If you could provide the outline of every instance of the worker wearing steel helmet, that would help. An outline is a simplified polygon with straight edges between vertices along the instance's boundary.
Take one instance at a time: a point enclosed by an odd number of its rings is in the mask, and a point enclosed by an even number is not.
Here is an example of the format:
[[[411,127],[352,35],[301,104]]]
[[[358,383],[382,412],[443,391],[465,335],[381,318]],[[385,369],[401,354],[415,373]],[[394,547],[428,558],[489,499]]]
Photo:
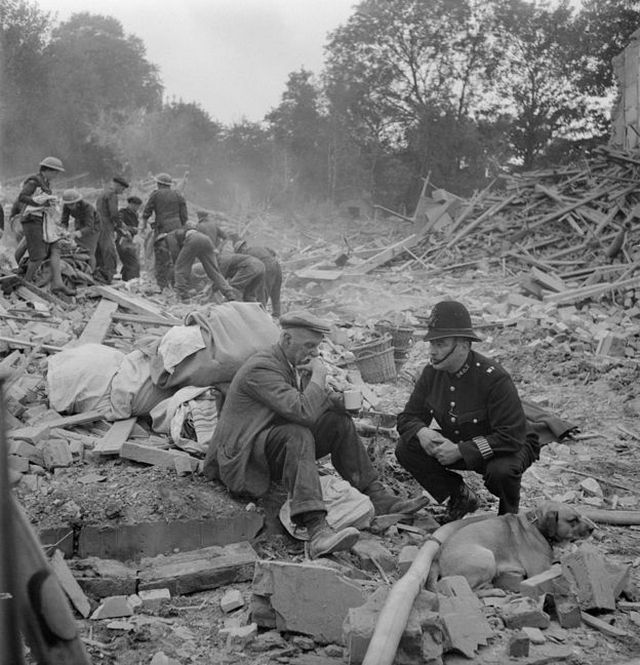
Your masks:
[[[65,171],[62,161],[58,157],[49,156],[40,161],[38,173],[29,176],[23,183],[20,192],[11,209],[11,217],[19,219],[21,223],[28,254],[28,263],[25,277],[27,281],[33,282],[40,267],[48,258],[51,275],[50,287],[53,293],[69,296],[75,295],[75,291],[64,284],[62,280],[60,252],[57,233],[50,214],[58,201],[52,192],[52,182]]]
[[[473,329],[469,312],[463,304],[455,301],[440,301],[432,310],[425,339],[430,342],[431,362],[424,368],[402,413],[397,416],[397,428],[401,436],[396,448],[397,460],[437,501],[448,499],[447,521],[459,519],[478,508],[478,498],[455,470],[470,470],[481,474],[488,490],[499,499],[499,514],[518,512],[520,496],[521,475],[539,456],[540,443],[537,435],[527,423],[523,407],[511,377],[498,363],[472,350],[471,343],[481,341]]]
[[[172,188],[173,179],[170,174],[161,173],[154,177],[157,187],[151,194],[144,207],[142,217],[141,231],[145,230],[149,219],[154,215],[154,221],[150,224],[155,238],[183,227],[188,219],[188,214],[186,201],[181,193]],[[171,257],[164,242],[154,242],[155,272],[156,282],[161,289],[173,284],[174,280]]]

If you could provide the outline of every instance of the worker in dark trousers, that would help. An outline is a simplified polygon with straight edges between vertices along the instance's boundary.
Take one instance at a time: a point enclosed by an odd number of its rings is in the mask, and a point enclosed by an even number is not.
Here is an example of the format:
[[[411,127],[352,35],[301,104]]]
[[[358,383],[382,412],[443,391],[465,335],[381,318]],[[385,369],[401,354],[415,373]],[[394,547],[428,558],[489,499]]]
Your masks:
[[[232,288],[223,276],[218,266],[215,249],[210,238],[196,229],[194,224],[188,222],[184,228],[174,230],[166,234],[161,234],[157,237],[155,242],[164,244],[164,249],[171,258],[173,265],[174,280],[176,293],[181,302],[189,302],[189,288],[193,264],[196,259],[200,261],[205,272],[211,281],[214,292],[219,291],[226,300],[236,300],[240,299],[240,294]]]
[[[265,267],[261,260],[248,255],[224,252],[219,255],[218,262],[222,273],[232,287],[242,293],[242,299],[246,302],[262,302],[264,293]]]
[[[265,270],[263,295],[260,300],[266,308],[268,301],[271,300],[272,315],[280,318],[281,310],[282,269],[277,257],[275,251],[268,247],[254,246],[248,245],[247,241],[242,239],[236,239],[234,243],[234,249],[235,253],[251,256],[258,259],[264,264]]]
[[[154,214],[154,221],[150,224],[155,238],[172,231],[184,227],[188,220],[188,214],[186,200],[180,192],[172,188],[173,180],[170,174],[160,173],[154,179],[158,187],[150,196],[143,210],[141,231],[145,231],[148,220]],[[159,287],[163,288],[173,283],[173,275],[171,255],[167,252],[166,243],[154,242],[155,273],[156,281]]]
[[[120,226],[120,220],[118,210],[118,196],[129,187],[129,182],[119,176],[115,176],[96,201],[96,206],[101,222],[101,227],[96,250],[96,270],[95,277],[107,284],[111,283],[117,269],[117,251],[115,243],[116,233]]]
[[[123,281],[127,281],[140,277],[140,264],[137,245],[134,238],[138,232],[139,222],[138,211],[142,204],[142,200],[136,196],[130,196],[127,200],[127,206],[119,210],[120,226],[117,232],[116,246],[120,260],[122,264],[121,277]]]

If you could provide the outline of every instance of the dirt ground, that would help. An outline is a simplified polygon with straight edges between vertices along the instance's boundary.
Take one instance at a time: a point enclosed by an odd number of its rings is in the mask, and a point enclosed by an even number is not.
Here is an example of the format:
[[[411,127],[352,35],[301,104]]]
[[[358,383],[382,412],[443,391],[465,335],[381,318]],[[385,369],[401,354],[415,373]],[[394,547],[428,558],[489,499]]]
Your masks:
[[[510,371],[523,398],[536,401],[555,414],[578,425],[579,437],[544,447],[540,461],[523,475],[523,509],[544,498],[560,498],[571,503],[599,505],[580,485],[588,476],[596,478],[604,491],[601,507],[635,509],[639,502],[636,481],[639,461],[640,405],[635,399],[640,365],[631,360],[607,365],[594,358],[594,345],[570,331],[559,332],[548,325],[557,315],[548,312],[535,326],[504,325],[507,295],[518,290],[512,275],[481,268],[429,277],[422,271],[400,270],[393,265],[366,277],[315,283],[287,277],[284,292],[285,309],[304,306],[339,323],[361,325],[403,313],[418,327],[435,302],[447,296],[467,303],[485,341],[476,345],[477,351],[494,357]],[[18,487],[18,496],[33,521],[40,529],[79,520],[86,524],[110,524],[220,516],[229,510],[230,500],[225,490],[196,475],[187,477],[121,460],[88,460],[45,478],[39,492],[29,492]],[[101,621],[82,621],[82,634],[94,663],[129,665],[148,663],[160,652],[181,664],[282,663],[316,664],[345,662],[340,645],[320,645],[305,637],[268,631],[242,651],[228,650],[219,632],[229,618],[224,616],[218,603],[226,588],[172,599],[170,603],[154,614],[136,615],[124,629],[110,629]],[[537,662],[567,662],[594,665],[619,662],[640,654],[635,615],[617,611],[613,617],[614,625],[628,632],[629,639],[618,640],[586,627],[565,631],[553,622],[547,642],[568,646],[566,657]],[[640,526],[617,527],[601,525],[591,538],[601,552],[615,561],[632,564],[634,580],[640,585]],[[427,345],[421,341],[417,339],[396,383],[373,385],[378,398],[376,411],[393,415],[401,410],[411,390],[412,378],[426,360]],[[399,493],[410,494],[419,490],[413,480],[394,463],[392,439],[379,435],[366,440],[387,483]],[[254,545],[261,557],[301,561],[304,555],[302,545],[284,535],[260,535]],[[391,531],[380,536],[385,547],[395,554],[406,544],[419,544],[413,535]],[[504,662],[490,648],[479,651],[478,662]],[[498,630],[492,647],[504,655],[505,633]],[[490,509],[496,504],[481,485],[471,479]],[[348,567],[358,565],[352,555],[342,554],[336,558]],[[81,479],[90,473],[98,473],[100,480],[84,484]],[[250,583],[235,585],[249,601]],[[383,577],[374,571],[367,574],[382,585]],[[443,510],[436,505],[428,511],[437,517]],[[611,313],[611,304],[605,300],[600,306]],[[576,316],[593,317],[586,309]]]

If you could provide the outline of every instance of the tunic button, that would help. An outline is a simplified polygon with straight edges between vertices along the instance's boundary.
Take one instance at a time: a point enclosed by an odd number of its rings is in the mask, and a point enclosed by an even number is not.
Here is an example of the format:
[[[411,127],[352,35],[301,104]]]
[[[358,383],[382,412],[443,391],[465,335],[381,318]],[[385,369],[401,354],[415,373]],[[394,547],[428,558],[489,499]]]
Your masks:
[[[456,422],[456,418],[455,417],[451,417],[451,422],[454,423]]]
[[[478,361],[476,364],[477,367],[480,367],[480,363]]]
[[[455,403],[453,400],[451,403],[450,401],[450,406],[453,407],[455,407]]]
[[[455,387],[454,386],[450,386],[450,391],[455,391]]]
[[[461,432],[457,430],[456,429],[454,433],[457,435],[461,434],[459,433]]]
[[[475,423],[476,425],[478,421],[475,417],[473,420],[474,425]]]

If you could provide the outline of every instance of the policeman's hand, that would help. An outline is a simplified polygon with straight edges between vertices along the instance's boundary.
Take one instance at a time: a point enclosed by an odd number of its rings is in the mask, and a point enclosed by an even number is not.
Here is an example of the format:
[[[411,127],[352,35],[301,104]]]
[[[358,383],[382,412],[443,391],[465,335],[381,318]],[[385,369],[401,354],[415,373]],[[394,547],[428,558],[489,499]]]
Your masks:
[[[434,456],[441,465],[448,466],[463,458],[458,445],[448,440],[446,440],[437,446],[435,450]]]
[[[416,435],[423,450],[430,456],[434,456],[437,446],[447,440],[441,433],[430,428],[424,427]]]

